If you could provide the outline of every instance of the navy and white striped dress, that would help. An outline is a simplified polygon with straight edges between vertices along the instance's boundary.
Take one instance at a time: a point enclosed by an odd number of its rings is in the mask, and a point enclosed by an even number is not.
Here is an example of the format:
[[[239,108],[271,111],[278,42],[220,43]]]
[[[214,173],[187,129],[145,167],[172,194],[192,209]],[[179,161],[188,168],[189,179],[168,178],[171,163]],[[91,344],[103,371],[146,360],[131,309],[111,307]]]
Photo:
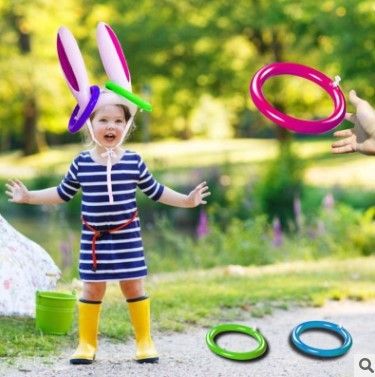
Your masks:
[[[82,215],[88,224],[97,231],[103,231],[116,228],[128,221],[137,212],[136,197],[137,186],[150,198],[157,201],[162,194],[164,187],[156,181],[148,170],[142,159],[137,153],[126,150],[120,161],[113,165],[111,174],[114,202],[110,204],[107,188],[106,171],[106,166],[96,163],[91,157],[89,151],[84,151],[74,159],[67,174],[57,189],[60,196],[64,201],[70,201],[80,188],[82,192]],[[103,281],[126,280],[141,278],[147,275],[147,269],[144,256],[139,217],[137,216],[126,228],[112,233],[105,233],[96,240],[97,271],[93,272],[92,241],[94,234],[84,223],[82,227],[82,233],[80,250],[79,269],[80,276],[83,281]]]

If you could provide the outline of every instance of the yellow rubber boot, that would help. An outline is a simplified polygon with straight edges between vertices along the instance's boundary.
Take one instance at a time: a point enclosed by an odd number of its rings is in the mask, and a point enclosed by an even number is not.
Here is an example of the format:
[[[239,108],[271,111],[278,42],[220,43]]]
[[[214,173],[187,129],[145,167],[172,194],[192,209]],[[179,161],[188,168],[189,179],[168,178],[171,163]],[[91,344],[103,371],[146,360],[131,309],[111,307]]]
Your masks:
[[[92,364],[94,360],[97,349],[97,341],[99,322],[100,313],[102,305],[101,302],[95,302],[83,300],[80,300],[79,305],[79,344],[77,349],[70,359],[70,364]]]
[[[129,306],[129,310],[131,319],[134,329],[136,341],[136,361],[140,363],[153,363],[158,361],[158,355],[156,350],[151,339],[150,328],[151,328],[150,319],[150,299],[147,297],[140,297],[142,298],[127,301]]]

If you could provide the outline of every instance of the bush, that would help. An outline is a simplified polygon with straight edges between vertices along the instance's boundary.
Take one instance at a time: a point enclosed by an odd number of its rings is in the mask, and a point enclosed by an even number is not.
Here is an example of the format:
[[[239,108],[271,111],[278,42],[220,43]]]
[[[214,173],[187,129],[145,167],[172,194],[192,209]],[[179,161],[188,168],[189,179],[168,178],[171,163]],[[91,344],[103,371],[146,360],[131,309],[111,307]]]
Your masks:
[[[266,215],[257,216],[244,221],[234,217],[224,229],[209,217],[209,234],[197,239],[188,234],[182,235],[176,229],[172,222],[165,217],[158,222],[152,230],[153,234],[152,243],[148,245],[146,252],[151,272],[185,270],[197,268],[203,269],[229,265],[259,265],[296,260],[315,260],[323,258],[334,258],[339,259],[370,255],[375,252],[374,214],[375,208],[371,208],[364,214],[343,204],[339,204],[334,208],[321,207],[316,217],[304,219],[298,232],[280,232],[269,225]]]
[[[280,149],[278,157],[270,162],[264,175],[255,189],[255,195],[258,200],[260,208],[260,212],[267,214],[270,223],[277,217],[280,221],[282,229],[287,230],[297,226],[295,219],[294,208],[294,202],[296,198],[302,198],[303,178],[305,168],[305,164],[292,150],[290,142],[286,142],[280,145]]]
[[[270,229],[265,216],[259,216],[255,218],[242,221],[235,218],[230,222],[224,230],[217,226],[211,225],[209,234],[197,241],[195,249],[195,255],[200,268],[208,268],[232,264],[245,265],[262,265],[274,262],[274,251],[271,244]]]
[[[155,273],[160,272],[184,270],[194,268],[196,264],[193,251],[194,247],[193,237],[181,234],[181,232],[177,232],[173,224],[166,216],[161,216],[154,225],[149,225],[147,232],[149,237],[144,237],[145,255],[150,268],[151,272]]]
[[[348,206],[340,203],[332,209],[321,208],[317,216],[311,219],[306,223],[301,231],[293,235],[286,236],[283,243],[280,247],[281,252],[287,260],[294,260],[298,259],[311,260],[319,259],[324,257],[343,258],[347,258],[359,256],[365,256],[375,252],[374,212],[373,208],[363,213]]]

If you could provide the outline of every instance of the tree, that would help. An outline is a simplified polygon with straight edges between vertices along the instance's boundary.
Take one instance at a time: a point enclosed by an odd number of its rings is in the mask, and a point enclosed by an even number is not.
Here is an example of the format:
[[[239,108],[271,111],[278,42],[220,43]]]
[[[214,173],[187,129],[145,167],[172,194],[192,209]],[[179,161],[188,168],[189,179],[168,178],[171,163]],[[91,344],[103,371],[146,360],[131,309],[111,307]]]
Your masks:
[[[153,88],[155,108],[152,121],[159,123],[156,129],[165,131],[173,122],[173,118],[185,118],[183,135],[188,135],[189,114],[197,105],[201,97],[208,93],[215,98],[220,98],[230,112],[241,114],[249,111],[249,103],[252,110],[256,110],[249,101],[248,90],[249,81],[257,69],[266,64],[277,61],[294,61],[313,66],[329,74],[334,71],[332,65],[327,64],[321,52],[321,37],[331,28],[328,19],[332,14],[323,14],[328,2],[316,3],[311,0],[301,3],[290,0],[259,0],[217,1],[204,2],[196,0],[164,0],[156,3],[150,0],[139,0],[135,9],[129,7],[126,1],[113,1],[110,23],[120,36],[136,83],[148,81]],[[274,95],[270,97],[281,111],[296,105],[302,108],[306,117],[319,117],[330,104],[329,98],[325,98],[324,93],[318,94],[316,101],[307,105],[297,105],[304,97],[300,95],[288,96],[294,83],[282,89],[279,81],[273,80],[270,93],[284,93],[278,98]],[[276,131],[280,140],[289,139],[289,133],[276,126]],[[269,124],[265,119],[254,111],[253,120],[264,125]],[[325,19],[309,32],[313,20],[321,15]],[[94,8],[104,6],[96,2],[91,2]],[[167,127],[160,124],[164,119],[169,120]],[[343,31],[341,25],[337,30]]]
[[[375,22],[372,9],[373,1],[342,0],[334,2],[330,0],[297,2],[293,0],[239,0],[232,2],[221,0],[206,1],[198,0],[138,0],[136,4],[129,0],[112,0],[110,4],[104,0],[66,0],[63,4],[50,0],[0,0],[0,29],[3,43],[0,47],[0,73],[3,81],[0,87],[0,101],[6,104],[0,111],[2,145],[18,142],[25,133],[22,129],[25,117],[26,95],[30,87],[35,96],[35,102],[30,102],[26,109],[38,109],[38,132],[66,132],[66,122],[75,103],[65,84],[56,55],[55,40],[58,27],[64,24],[72,30],[81,48],[92,83],[102,85],[107,80],[98,54],[95,37],[95,29],[98,21],[105,21],[115,30],[124,49],[131,72],[134,92],[141,95],[144,87],[151,87],[151,134],[153,138],[174,137],[190,138],[194,132],[190,127],[192,112],[202,104],[202,99],[212,98],[228,112],[233,125],[246,136],[267,129],[281,140],[289,138],[290,134],[271,123],[260,114],[250,100],[248,88],[251,77],[261,67],[274,61],[291,61],[311,66],[332,77],[340,74],[344,88],[358,87],[370,101],[374,98],[375,92],[371,84],[374,74],[374,50],[371,35]],[[310,85],[305,80],[288,77],[270,79],[265,88],[269,100],[280,109],[290,114],[309,119],[324,117],[331,111],[332,101],[323,91]],[[22,19],[22,33],[28,34],[30,39],[30,53],[22,55],[17,42],[17,30],[8,16],[11,9]],[[9,141],[4,141],[7,131]]]
[[[25,156],[37,153],[40,151],[40,143],[38,137],[37,123],[39,116],[39,108],[34,88],[32,73],[34,69],[31,62],[31,66],[26,75],[27,86],[25,88],[23,102],[24,102],[23,109],[23,124],[22,149]],[[11,8],[8,17],[10,23],[17,35],[19,49],[22,55],[23,55],[31,60],[31,34],[26,25],[25,24],[25,19],[23,15],[18,13],[16,9]]]
[[[79,2],[65,1],[63,11],[58,3],[46,0],[38,0],[31,2],[24,0],[0,0],[0,29],[3,42],[0,46],[0,74],[2,81],[0,88],[0,100],[3,106],[0,115],[2,133],[1,144],[5,147],[17,146],[21,148],[24,155],[36,154],[45,143],[44,136],[46,130],[62,131],[66,129],[67,120],[58,122],[59,117],[67,119],[67,109],[74,106],[74,100],[68,101],[69,95],[60,70],[56,52],[56,34],[59,26],[69,20],[73,22],[79,17],[79,13],[75,15],[76,11],[79,6]]]

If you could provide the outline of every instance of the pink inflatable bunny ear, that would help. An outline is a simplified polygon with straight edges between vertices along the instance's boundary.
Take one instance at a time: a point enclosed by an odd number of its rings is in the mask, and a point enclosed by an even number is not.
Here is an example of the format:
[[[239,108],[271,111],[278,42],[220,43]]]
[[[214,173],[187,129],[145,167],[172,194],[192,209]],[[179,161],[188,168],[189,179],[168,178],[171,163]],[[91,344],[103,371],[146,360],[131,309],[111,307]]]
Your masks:
[[[111,81],[106,83],[106,87],[116,93],[125,98],[131,113],[134,116],[137,110],[137,106],[144,110],[151,111],[153,107],[146,101],[132,93],[132,90],[130,72],[121,45],[115,33],[108,25],[103,22],[99,22],[97,29],[97,39],[99,51],[104,68]]]
[[[73,35],[68,28],[63,26],[59,28],[57,36],[57,50],[59,59],[67,84],[73,95],[76,98],[77,104],[70,118],[68,128],[71,133],[77,132],[85,123],[91,114],[98,100],[100,91],[98,86],[94,86],[90,87],[85,65],[77,43]]]

